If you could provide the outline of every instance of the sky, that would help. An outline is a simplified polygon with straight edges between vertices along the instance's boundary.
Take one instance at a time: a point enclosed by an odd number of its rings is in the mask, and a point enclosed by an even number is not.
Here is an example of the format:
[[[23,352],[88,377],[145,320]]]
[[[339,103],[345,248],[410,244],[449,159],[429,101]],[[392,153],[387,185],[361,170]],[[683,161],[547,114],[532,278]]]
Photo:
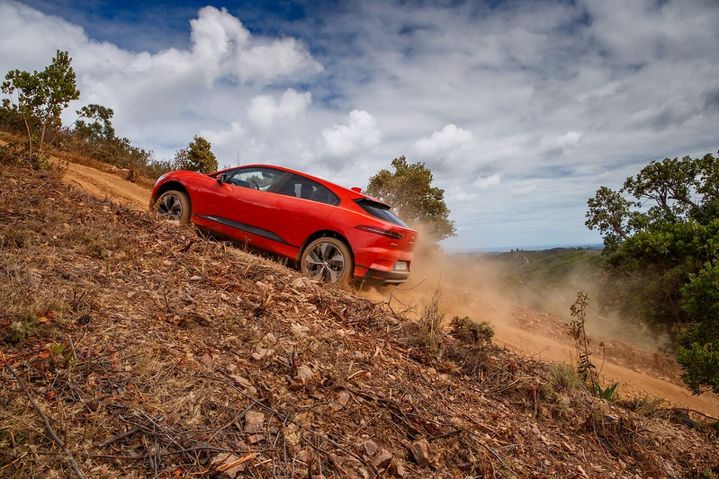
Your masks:
[[[447,250],[466,250],[592,244],[602,239],[584,226],[586,201],[602,184],[615,188],[652,159],[718,152],[719,139],[719,4],[716,0],[476,1],[238,2],[126,1],[0,0],[0,74],[13,68],[42,69],[58,49],[70,51],[82,96],[62,117],[70,125],[79,106],[94,102],[114,108],[116,132],[165,160],[199,133],[210,141],[222,167],[257,162],[290,166],[347,186],[366,186],[368,178],[400,155],[427,164],[434,173],[434,185],[443,188],[458,235],[442,243]]]

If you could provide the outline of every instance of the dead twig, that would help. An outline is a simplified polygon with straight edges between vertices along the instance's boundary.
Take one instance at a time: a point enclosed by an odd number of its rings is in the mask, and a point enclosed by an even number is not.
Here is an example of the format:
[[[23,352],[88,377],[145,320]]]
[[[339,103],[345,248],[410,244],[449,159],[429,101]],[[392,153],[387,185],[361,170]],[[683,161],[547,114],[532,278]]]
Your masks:
[[[30,392],[23,383],[12,366],[8,362],[4,365],[17,382],[19,387],[25,394],[33,407],[43,420],[44,422],[45,428],[52,437],[55,442],[65,453],[76,475],[80,479],[84,479],[85,477],[74,458],[71,452],[60,439],[51,425],[48,417],[42,410],[36,402]]]

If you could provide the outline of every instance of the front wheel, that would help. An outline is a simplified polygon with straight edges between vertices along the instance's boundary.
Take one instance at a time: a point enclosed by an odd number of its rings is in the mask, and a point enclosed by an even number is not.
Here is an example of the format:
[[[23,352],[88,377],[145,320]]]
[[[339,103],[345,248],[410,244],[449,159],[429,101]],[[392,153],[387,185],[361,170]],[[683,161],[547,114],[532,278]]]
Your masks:
[[[300,262],[302,272],[312,279],[324,282],[345,284],[349,282],[352,277],[353,263],[350,251],[346,244],[340,240],[332,237],[321,237],[311,242],[304,250],[301,257]]]
[[[184,192],[175,190],[168,190],[161,195],[155,202],[155,211],[161,216],[169,220],[177,221],[181,224],[188,224],[190,220],[190,201],[188,196]]]

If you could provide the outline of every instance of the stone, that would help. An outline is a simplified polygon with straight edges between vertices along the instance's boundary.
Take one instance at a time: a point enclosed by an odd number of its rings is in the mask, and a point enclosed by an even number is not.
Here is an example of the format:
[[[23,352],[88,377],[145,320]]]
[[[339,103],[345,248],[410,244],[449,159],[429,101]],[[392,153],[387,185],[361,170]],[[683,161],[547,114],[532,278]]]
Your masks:
[[[298,367],[296,377],[300,379],[304,384],[308,384],[312,381],[314,377],[314,373],[310,367],[306,365],[302,365]]]
[[[366,440],[368,441],[364,441],[362,445],[367,456],[371,458],[372,457],[376,454],[378,450],[378,446],[375,442],[371,440]]]
[[[413,442],[410,447],[410,450],[415,461],[419,466],[423,467],[428,466],[430,462],[429,444],[427,440],[423,438]]]
[[[263,413],[256,411],[247,411],[245,414],[245,432],[250,433],[257,433],[263,431],[263,425],[265,417]]]
[[[391,464],[393,457],[392,453],[386,449],[382,449],[377,455],[372,462],[375,467],[385,469]]]

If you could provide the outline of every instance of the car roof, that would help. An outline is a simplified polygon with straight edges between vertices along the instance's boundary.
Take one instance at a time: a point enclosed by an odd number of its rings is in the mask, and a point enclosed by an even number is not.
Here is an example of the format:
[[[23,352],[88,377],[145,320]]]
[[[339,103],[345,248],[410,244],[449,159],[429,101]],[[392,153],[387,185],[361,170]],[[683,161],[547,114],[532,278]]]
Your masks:
[[[219,173],[240,168],[250,168],[254,167],[271,168],[289,173],[296,174],[317,182],[331,189],[336,193],[340,193],[354,200],[361,199],[367,199],[373,202],[378,203],[390,208],[390,206],[378,199],[368,195],[361,193],[319,177],[300,171],[277,165],[262,163],[241,165],[220,170],[216,173]]]

